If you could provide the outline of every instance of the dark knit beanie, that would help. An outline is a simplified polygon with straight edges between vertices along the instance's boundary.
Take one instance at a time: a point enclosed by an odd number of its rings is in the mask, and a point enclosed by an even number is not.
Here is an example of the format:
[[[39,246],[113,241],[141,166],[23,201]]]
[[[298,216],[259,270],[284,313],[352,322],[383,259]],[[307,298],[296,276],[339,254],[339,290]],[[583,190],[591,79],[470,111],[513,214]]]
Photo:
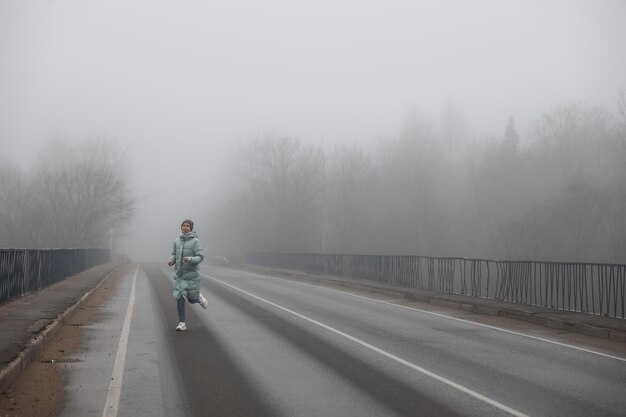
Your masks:
[[[187,223],[190,227],[190,231],[193,231],[194,224],[192,220],[187,219],[185,220],[181,223],[181,228],[183,224]]]

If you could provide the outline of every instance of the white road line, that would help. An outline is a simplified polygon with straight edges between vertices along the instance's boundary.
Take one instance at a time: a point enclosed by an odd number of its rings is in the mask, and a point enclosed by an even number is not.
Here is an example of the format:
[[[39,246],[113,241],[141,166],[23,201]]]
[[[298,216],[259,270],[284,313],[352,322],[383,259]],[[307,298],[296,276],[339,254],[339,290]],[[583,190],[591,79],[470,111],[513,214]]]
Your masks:
[[[386,301],[371,298],[342,291],[337,290],[320,285],[315,285],[296,281],[296,283],[307,286],[318,288],[348,296],[358,298],[383,304],[396,307],[410,310],[442,318],[482,327],[501,332],[531,339],[564,347],[616,360],[626,362],[626,358],[616,356],[564,343],[540,337],[514,331],[469,320],[450,316],[443,314],[408,306],[401,305]],[[276,280],[284,280],[281,278],[273,277],[245,272],[256,277],[261,277]]]
[[[110,384],[108,390],[107,398],[103,412],[101,417],[116,417],[118,413],[119,403],[124,373],[124,368],[130,327],[135,301],[135,292],[136,280],[139,266],[137,266],[133,277],[128,308],[125,317],[116,355]]]
[[[274,307],[325,329],[349,340],[401,364],[447,385],[490,405],[511,415],[519,417],[528,417],[528,415],[516,410],[486,396],[432,372],[366,342],[311,318],[253,294],[240,288],[216,278],[204,274],[202,275],[225,286],[229,287],[244,294]]]

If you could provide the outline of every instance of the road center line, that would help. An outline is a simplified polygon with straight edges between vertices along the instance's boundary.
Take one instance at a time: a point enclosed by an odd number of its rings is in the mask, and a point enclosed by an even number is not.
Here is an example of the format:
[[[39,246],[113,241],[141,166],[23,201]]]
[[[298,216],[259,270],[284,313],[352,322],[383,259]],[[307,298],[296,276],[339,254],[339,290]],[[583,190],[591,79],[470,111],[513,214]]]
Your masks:
[[[262,302],[323,328],[375,352],[405,366],[447,385],[475,398],[516,417],[528,417],[528,415],[516,410],[486,396],[421,367],[357,338],[325,324],[258,296],[214,277],[203,274],[202,275],[212,280]]]
[[[116,417],[118,413],[119,403],[124,373],[124,368],[127,349],[129,332],[135,301],[135,291],[137,274],[139,269],[139,265],[137,265],[132,281],[129,303],[125,317],[122,330],[119,341],[110,384],[108,390],[107,398],[103,412],[102,417]]]

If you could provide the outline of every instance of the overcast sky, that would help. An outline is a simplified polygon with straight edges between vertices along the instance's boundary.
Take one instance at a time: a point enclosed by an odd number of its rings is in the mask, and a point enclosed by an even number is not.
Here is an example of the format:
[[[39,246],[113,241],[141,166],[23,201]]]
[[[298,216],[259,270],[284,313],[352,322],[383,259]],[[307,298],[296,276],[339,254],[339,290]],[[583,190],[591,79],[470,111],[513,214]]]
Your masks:
[[[315,143],[365,143],[398,132],[409,112],[416,109],[436,119],[447,101],[461,109],[472,130],[481,135],[501,135],[511,114],[521,128],[555,106],[576,101],[613,107],[620,88],[626,88],[626,2],[622,0],[494,0],[490,1],[346,0],[231,0],[178,1],[0,0],[0,159],[28,160],[42,142],[58,135],[77,139],[91,133],[101,134],[129,144],[137,186],[153,207],[173,199],[170,180],[179,181],[177,168],[192,161],[206,165],[224,152],[224,144],[233,144],[269,129]],[[177,233],[179,212],[163,217],[164,223],[177,223],[168,232]],[[156,219],[144,208],[147,222],[136,227],[149,229]]]

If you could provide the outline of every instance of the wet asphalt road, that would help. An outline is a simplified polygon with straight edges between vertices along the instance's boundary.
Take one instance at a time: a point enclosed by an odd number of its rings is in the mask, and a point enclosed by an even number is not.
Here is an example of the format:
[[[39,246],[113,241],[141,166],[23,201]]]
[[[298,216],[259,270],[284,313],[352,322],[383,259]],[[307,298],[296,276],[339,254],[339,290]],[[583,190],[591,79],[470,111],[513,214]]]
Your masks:
[[[626,355],[604,355],[409,308],[386,302],[384,296],[361,297],[327,288],[221,268],[203,268],[202,289],[210,304],[206,311],[198,305],[187,305],[187,332],[174,332],[177,323],[176,306],[171,294],[170,270],[156,265],[144,265],[136,272],[136,287],[117,416],[464,416],[623,416],[626,409]],[[102,416],[109,390],[118,343],[131,296],[132,275],[119,281],[113,296],[90,325],[85,328],[85,346],[78,361],[67,364],[66,404],[60,415],[73,417]]]

